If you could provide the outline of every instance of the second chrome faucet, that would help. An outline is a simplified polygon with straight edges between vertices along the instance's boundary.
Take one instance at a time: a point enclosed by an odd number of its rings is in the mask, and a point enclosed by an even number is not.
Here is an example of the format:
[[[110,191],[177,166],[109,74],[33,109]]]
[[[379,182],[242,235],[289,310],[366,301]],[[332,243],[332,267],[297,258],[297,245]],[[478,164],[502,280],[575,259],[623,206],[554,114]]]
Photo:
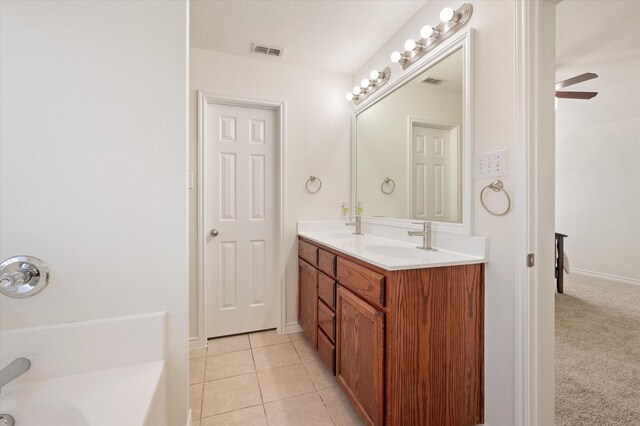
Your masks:
[[[363,235],[362,230],[362,225],[361,216],[357,215],[359,216],[355,216],[355,221],[353,222],[346,222],[345,225],[348,226],[355,226],[355,230],[354,235]]]
[[[432,247],[432,226],[431,222],[424,221],[426,222],[414,222],[414,224],[419,224],[423,225],[423,231],[408,231],[408,236],[423,236],[423,242],[421,246],[417,246],[418,249],[429,251],[438,251],[437,248]]]

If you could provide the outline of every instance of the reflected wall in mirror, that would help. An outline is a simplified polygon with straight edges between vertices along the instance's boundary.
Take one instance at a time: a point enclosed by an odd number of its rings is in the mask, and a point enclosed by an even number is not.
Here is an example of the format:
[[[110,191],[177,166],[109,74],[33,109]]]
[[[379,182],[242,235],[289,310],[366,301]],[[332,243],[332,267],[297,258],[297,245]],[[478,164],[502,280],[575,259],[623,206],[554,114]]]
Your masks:
[[[377,216],[438,222],[461,223],[463,218],[462,205],[463,196],[462,167],[462,135],[464,88],[464,47],[460,47],[452,53],[356,116],[356,197],[364,216]]]

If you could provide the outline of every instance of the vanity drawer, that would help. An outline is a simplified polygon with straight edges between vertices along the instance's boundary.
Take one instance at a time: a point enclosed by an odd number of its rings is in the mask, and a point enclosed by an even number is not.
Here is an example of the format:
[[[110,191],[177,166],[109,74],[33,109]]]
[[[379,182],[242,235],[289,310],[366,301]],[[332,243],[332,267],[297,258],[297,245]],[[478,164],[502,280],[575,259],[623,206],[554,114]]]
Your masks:
[[[319,297],[330,307],[334,309],[336,308],[336,283],[334,279],[329,277],[322,273],[319,274],[318,293]]]
[[[321,249],[319,249],[318,260],[318,265],[320,270],[333,277],[335,277],[336,271],[336,256],[331,253]]]
[[[329,370],[335,375],[336,368],[335,370],[336,355],[335,346],[323,332],[319,328],[318,333],[318,352],[320,357]]]
[[[364,299],[380,306],[385,306],[385,276],[345,259],[338,257],[337,262],[337,276],[339,284],[347,288]]]
[[[311,264],[317,267],[318,261],[318,247],[299,239],[299,256]]]
[[[336,314],[320,300],[318,302],[318,324],[321,330],[322,329],[332,342],[335,342],[336,318]]]

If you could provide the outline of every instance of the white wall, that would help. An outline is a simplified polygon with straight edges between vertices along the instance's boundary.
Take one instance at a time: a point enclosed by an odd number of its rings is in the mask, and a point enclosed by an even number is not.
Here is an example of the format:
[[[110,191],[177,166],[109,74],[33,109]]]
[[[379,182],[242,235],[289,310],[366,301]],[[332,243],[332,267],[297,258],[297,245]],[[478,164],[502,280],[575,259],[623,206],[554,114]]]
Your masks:
[[[565,241],[571,267],[640,283],[640,263],[637,256],[640,251],[640,166],[640,34],[637,25],[640,14],[640,2],[618,1],[613,8],[610,1],[592,1],[587,8],[583,2],[566,0],[557,7],[557,81],[587,72],[595,72],[600,78],[564,89],[579,91],[598,91],[598,95],[589,101],[561,99],[556,112],[556,151],[557,189],[556,196],[557,232],[570,235]],[[608,28],[617,28],[615,32],[606,31],[604,25]]]
[[[400,89],[389,96],[382,102],[377,103],[357,116],[357,136],[358,142],[357,153],[357,201],[363,203],[363,215],[368,216],[376,215],[397,218],[411,218],[411,213],[408,208],[409,195],[408,168],[408,117],[450,124],[460,124],[462,120],[462,94],[411,84]],[[390,194],[383,194],[380,186],[386,176],[395,181],[395,190]],[[457,174],[456,170],[452,167],[451,174]],[[393,186],[386,186],[387,192]],[[453,194],[459,193],[454,190]]]
[[[350,105],[344,99],[344,94],[350,83],[350,77],[311,69],[198,49],[191,49],[190,66],[190,171],[197,174],[197,91],[218,95],[259,99],[285,102],[285,147],[286,153],[285,198],[285,245],[287,258],[286,277],[286,322],[294,326],[297,322],[297,249],[296,224],[298,220],[316,220],[339,219],[342,202],[349,201],[350,157]],[[190,262],[190,336],[197,337],[197,259],[192,255]],[[197,187],[190,194],[190,249],[192,253],[197,253]],[[305,191],[305,182],[311,174],[320,177],[323,183],[322,190],[314,196]]]
[[[476,180],[474,184],[473,231],[475,235],[489,237],[489,262],[486,267],[485,326],[485,425],[515,425],[515,331],[514,218],[513,212],[501,218],[492,216],[483,210],[478,200],[478,193],[490,180]],[[514,2],[483,0],[471,0],[474,12],[468,25],[475,29],[474,60],[475,88],[473,94],[473,139],[475,153],[489,152],[505,148],[509,150],[508,164],[513,164],[515,121],[515,40],[514,27],[515,17]],[[372,69],[382,69],[390,63],[389,56],[394,50],[402,50],[405,39],[418,37],[420,28],[426,24],[435,25],[439,20],[439,13],[442,8],[452,6],[449,1],[430,1],[371,58],[352,78],[352,87]],[[502,178],[506,189],[513,195],[513,170],[507,176]],[[404,73],[399,65],[393,63],[391,81],[398,79]]]
[[[29,299],[10,299],[0,295],[0,328],[4,329],[102,318],[126,314],[167,311],[170,425],[185,424],[187,413],[187,234],[186,185],[187,7],[186,1],[160,2],[11,2],[0,2],[1,25],[0,100],[0,259],[19,254],[31,254],[46,261],[51,271],[49,288]]]

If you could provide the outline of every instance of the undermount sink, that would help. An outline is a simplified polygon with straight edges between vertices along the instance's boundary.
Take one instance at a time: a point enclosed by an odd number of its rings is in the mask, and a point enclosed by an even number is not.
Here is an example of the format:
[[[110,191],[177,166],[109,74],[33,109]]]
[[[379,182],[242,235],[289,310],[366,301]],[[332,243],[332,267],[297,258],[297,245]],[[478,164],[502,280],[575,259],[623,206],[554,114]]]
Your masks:
[[[370,246],[366,246],[362,249],[373,254],[397,258],[423,258],[427,252],[414,248],[398,246],[384,245],[374,245]]]

